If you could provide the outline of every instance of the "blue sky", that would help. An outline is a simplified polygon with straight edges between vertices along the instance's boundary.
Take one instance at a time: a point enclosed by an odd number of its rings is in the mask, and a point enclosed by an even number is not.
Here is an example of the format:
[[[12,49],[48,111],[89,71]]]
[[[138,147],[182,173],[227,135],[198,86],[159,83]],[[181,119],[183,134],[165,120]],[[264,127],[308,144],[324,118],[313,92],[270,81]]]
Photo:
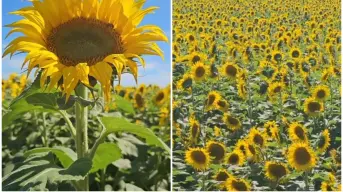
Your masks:
[[[141,68],[139,69],[139,73],[138,84],[142,83],[149,84],[156,84],[160,86],[167,86],[170,82],[171,71],[170,70],[171,60],[171,56],[170,42],[168,43],[162,42],[164,43],[158,43],[160,47],[163,51],[166,59],[162,60],[160,57],[154,56],[144,56],[147,65],[145,69]],[[154,24],[162,28],[165,33],[170,41],[171,37],[170,26],[171,19],[170,4],[170,0],[148,0],[143,7],[158,6],[159,8],[155,13],[147,15],[141,23],[141,25]],[[2,3],[2,26],[9,24],[21,18],[18,16],[8,14],[9,12],[14,11],[26,6],[28,6],[32,3],[22,0],[4,0]],[[2,74],[3,78],[7,78],[11,73],[15,72],[19,74],[23,72],[20,68],[22,63],[25,56],[24,54],[20,54],[12,57],[10,60],[9,55],[2,59]],[[2,50],[12,39],[16,38],[20,34],[16,33],[5,39],[5,38],[10,29],[6,27],[2,27]],[[132,75],[126,74],[122,78],[122,86],[137,86]]]

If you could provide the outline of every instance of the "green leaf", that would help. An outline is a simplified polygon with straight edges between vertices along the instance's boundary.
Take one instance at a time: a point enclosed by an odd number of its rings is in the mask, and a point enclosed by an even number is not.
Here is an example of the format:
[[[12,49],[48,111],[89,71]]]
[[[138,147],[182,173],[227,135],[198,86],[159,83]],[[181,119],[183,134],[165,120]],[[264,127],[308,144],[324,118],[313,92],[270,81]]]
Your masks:
[[[93,166],[90,172],[92,173],[105,168],[110,164],[115,161],[121,158],[122,155],[121,154],[120,148],[114,143],[103,143],[99,145],[95,153],[93,160]]]
[[[22,99],[26,98],[28,96],[38,92],[40,89],[40,78],[41,74],[40,72],[32,83],[31,85],[27,86],[26,87],[18,97],[14,98],[10,104],[10,106],[14,105],[15,104]]]
[[[117,107],[121,110],[128,113],[133,114],[135,113],[135,111],[133,107],[132,103],[118,95],[113,96],[115,97],[115,102]]]
[[[76,181],[84,179],[87,174],[91,168],[92,164],[91,160],[87,158],[82,158],[77,160],[66,169],[61,168],[53,163],[54,161],[54,155],[50,152],[48,153],[41,153],[33,155],[29,157],[22,163],[17,166],[18,168],[3,178],[2,184],[3,186],[2,190],[7,191],[26,191],[30,190],[37,191],[41,191],[49,189],[49,186],[55,186],[59,183],[63,181]]]
[[[61,163],[64,168],[66,168],[70,166],[77,158],[77,154],[72,150],[68,148],[62,147],[56,147],[54,148],[38,148],[27,151],[24,155],[26,157],[27,157],[33,154],[46,152],[50,152],[54,153]]]
[[[26,101],[30,104],[37,106],[41,106],[47,109],[56,109],[58,108],[57,101],[57,97],[55,93],[36,93],[32,95],[31,95],[26,98]]]
[[[122,118],[110,117],[100,117],[101,121],[105,127],[106,129],[106,134],[108,134],[118,132],[126,132],[134,134],[145,139],[146,139],[146,143],[149,145],[155,145],[164,149],[170,154],[170,150],[168,146],[159,138],[149,129],[136,124],[131,123],[126,120]]]

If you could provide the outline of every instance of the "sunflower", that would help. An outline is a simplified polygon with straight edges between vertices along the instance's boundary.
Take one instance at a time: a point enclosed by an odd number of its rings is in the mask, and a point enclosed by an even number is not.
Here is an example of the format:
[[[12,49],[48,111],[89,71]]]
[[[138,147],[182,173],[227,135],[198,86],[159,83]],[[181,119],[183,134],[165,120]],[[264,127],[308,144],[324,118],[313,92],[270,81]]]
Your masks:
[[[328,147],[329,147],[330,143],[330,134],[328,129],[325,129],[321,134],[319,138],[318,144],[317,147],[318,151],[322,153],[325,152]]]
[[[297,48],[293,48],[290,50],[290,54],[291,58],[296,59],[300,58],[302,55],[301,50]]]
[[[245,156],[244,155],[241,151],[242,150],[235,150],[233,151],[226,156],[226,160],[225,161],[227,164],[234,165],[242,166],[245,160]]]
[[[336,189],[335,188],[333,183],[328,183],[330,182],[323,181],[321,184],[321,191],[339,191]]]
[[[277,181],[284,176],[289,172],[286,165],[283,163],[275,162],[271,161],[267,161],[265,164],[264,168],[265,170],[265,174],[267,178],[273,181]]]
[[[159,91],[158,91],[153,100],[154,102],[157,106],[161,106],[168,100],[168,96],[166,92],[167,91],[163,89]]]
[[[213,177],[213,179],[219,182],[220,182],[219,188],[222,189],[226,188],[225,187],[225,182],[230,176],[231,175],[227,172],[228,171],[224,169],[220,169]]]
[[[306,171],[312,169],[316,164],[316,158],[315,154],[313,150],[308,144],[301,142],[295,142],[289,147],[287,155],[288,163],[289,161],[290,166],[294,168],[298,171]]]
[[[250,191],[251,189],[251,187],[248,181],[246,181],[246,180],[233,177],[230,177],[230,178],[226,180],[225,184],[227,192],[228,191]]]
[[[271,82],[268,88],[268,93],[269,97],[279,96],[281,92],[282,92],[285,87],[284,83],[282,82],[273,82],[272,84]]]
[[[256,144],[252,143],[246,142],[246,156],[248,161],[254,162],[258,162],[260,161],[260,157],[258,149],[256,146]]]
[[[13,40],[5,49],[4,56],[11,54],[11,56],[16,52],[23,52],[27,53],[24,64],[28,63],[28,74],[35,68],[41,71],[40,83],[42,88],[48,81],[48,91],[59,84],[57,83],[62,81],[63,92],[66,96],[66,101],[79,83],[89,87],[95,86],[89,82],[94,79],[100,82],[104,93],[105,100],[109,102],[113,74],[117,76],[120,82],[121,73],[128,67],[137,82],[138,71],[136,58],[145,67],[144,61],[141,57],[143,54],[163,56],[163,52],[154,41],[168,41],[162,30],[156,26],[150,25],[138,27],[144,16],[154,11],[158,7],[152,7],[142,10],[144,1],[94,0],[88,0],[84,1],[78,0],[63,0],[57,1],[43,0],[41,1],[31,1],[32,5],[11,13],[25,17],[22,19],[6,26],[14,28],[8,33],[20,32],[24,35]]]
[[[243,79],[239,79],[237,82],[238,96],[243,99],[246,99],[247,93],[246,83]]]
[[[221,129],[216,126],[214,128],[214,135],[217,137],[222,136],[222,132]]]
[[[303,142],[307,142],[307,130],[303,125],[298,122],[292,122],[289,126],[288,131],[290,139],[294,142],[299,141]]]
[[[263,147],[264,147],[266,143],[265,134],[261,133],[256,127],[252,127],[254,128],[251,128],[248,136],[249,140],[250,141],[255,144],[262,148]]]
[[[222,75],[228,77],[230,79],[236,79],[237,73],[238,75],[239,67],[237,65],[229,62],[228,62],[222,66],[221,73]]]
[[[223,118],[223,122],[226,124],[229,129],[233,130],[233,131],[238,129],[241,128],[241,123],[239,119],[227,113],[225,114],[224,114]]]
[[[184,74],[182,78],[182,79],[177,82],[177,89],[182,90],[186,90],[192,87],[193,79],[191,75],[189,74]]]
[[[283,57],[283,54],[281,52],[277,51],[272,51],[272,59],[277,62],[281,62]]]
[[[189,55],[187,56],[187,60],[189,61],[191,65],[198,63],[196,62],[200,62],[202,63],[207,60],[207,56],[205,54],[196,52],[195,50],[194,52],[193,52]]]
[[[279,137],[279,131],[278,126],[275,121],[269,121],[264,124],[264,134],[265,134],[270,138],[277,140],[281,139]]]
[[[208,76],[209,72],[208,66],[205,65],[201,62],[197,62],[196,64],[192,66],[191,72],[192,76],[195,81],[201,81],[203,80]]]
[[[145,100],[141,93],[140,92],[136,92],[134,95],[134,104],[135,108],[140,109],[140,110],[144,109],[145,105]]]
[[[213,160],[214,163],[218,163],[222,161],[224,159],[226,151],[226,148],[224,144],[222,143],[217,142],[213,141],[208,141],[206,145],[206,149],[210,155]]]
[[[197,140],[200,134],[200,125],[198,121],[193,117],[191,117],[189,121],[190,128],[189,132],[190,132],[189,136],[190,134],[190,139],[191,141],[196,143]]]
[[[236,144],[234,149],[236,150],[240,150],[246,157],[247,154],[247,149],[248,151],[247,146],[247,141],[243,139],[239,139]]]
[[[210,91],[207,97],[206,103],[207,109],[207,110],[216,109],[218,108],[217,104],[220,99],[221,101],[221,96],[219,92],[215,91]]]
[[[324,85],[320,85],[316,87],[315,87],[312,92],[312,97],[319,101],[323,101],[327,99],[330,95],[330,90],[328,86]]]
[[[226,112],[228,110],[229,106],[228,102],[224,99],[220,99],[222,100],[217,100],[217,105],[220,111],[221,110],[222,112]]]
[[[312,97],[310,97],[306,99],[304,103],[304,112],[310,116],[315,116],[319,115],[319,113],[324,111],[324,106],[322,102],[314,100],[316,99]]]
[[[138,93],[139,91],[143,96],[145,93],[146,89],[146,85],[145,84],[142,84],[138,87],[137,91],[138,89]]]
[[[206,170],[208,167],[211,161],[209,154],[205,149],[201,148],[190,148],[186,151],[185,155],[185,159],[187,164],[198,170]]]

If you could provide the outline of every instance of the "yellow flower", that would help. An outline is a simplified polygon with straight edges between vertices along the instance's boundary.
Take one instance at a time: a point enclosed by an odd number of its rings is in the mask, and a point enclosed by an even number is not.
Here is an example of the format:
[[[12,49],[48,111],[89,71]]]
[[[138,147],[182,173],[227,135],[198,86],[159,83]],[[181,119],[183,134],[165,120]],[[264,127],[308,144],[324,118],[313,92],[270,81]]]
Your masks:
[[[241,128],[241,123],[239,119],[227,113],[225,114],[224,114],[223,118],[223,122],[226,124],[229,129],[233,130],[233,131],[238,129]]]
[[[221,162],[224,158],[225,157],[226,149],[225,145],[222,143],[216,142],[211,140],[209,141],[208,141],[206,145],[206,149],[210,155],[213,159],[213,163],[217,163]]]
[[[295,168],[298,171],[306,171],[312,169],[316,164],[316,158],[315,154],[313,150],[308,144],[300,142],[295,142],[289,147],[287,157],[289,163],[291,167]]]
[[[213,179],[219,182],[220,182],[219,187],[220,189],[224,189],[225,187],[225,182],[230,176],[230,174],[224,169],[220,169],[213,177]]]
[[[206,105],[207,110],[216,109],[218,108],[218,104],[217,106],[219,100],[221,99],[221,94],[220,96],[219,92],[215,91],[210,91],[207,97]]]
[[[135,108],[140,109],[138,110],[143,110],[145,107],[145,100],[141,93],[137,92],[134,94],[134,104]]]
[[[250,186],[249,182],[241,178],[229,177],[231,178],[227,179],[225,184],[227,192],[228,191],[249,191],[251,190],[251,186]]]
[[[330,90],[328,86],[324,85],[320,85],[316,87],[315,87],[312,92],[312,97],[318,100],[319,101],[323,101],[327,99],[330,95]]]
[[[211,160],[209,154],[205,149],[201,148],[190,148],[186,151],[185,155],[185,159],[187,164],[198,170],[206,170],[210,164]]]
[[[192,66],[191,72],[192,76],[195,81],[201,81],[203,80],[208,76],[209,72],[208,66],[207,66],[200,62],[196,62],[198,63],[194,63],[196,64]]]
[[[248,136],[250,142],[255,143],[253,144],[257,145],[262,148],[263,147],[265,146],[266,142],[265,135],[259,131],[256,127],[252,127],[254,128],[251,128]]]
[[[325,129],[321,134],[319,138],[319,140],[317,146],[318,151],[322,153],[325,152],[328,147],[329,147],[330,143],[330,134],[328,129]]]
[[[290,139],[294,142],[299,141],[303,142],[307,142],[307,130],[303,125],[298,122],[292,122],[289,127],[288,130],[289,135]]]
[[[309,98],[307,98],[304,103],[304,112],[310,116],[316,116],[320,114],[320,113],[324,111],[324,106],[322,102],[314,100],[316,99],[311,97]]]
[[[17,52],[25,52],[27,55],[24,64],[28,63],[28,74],[35,68],[41,69],[42,73],[40,81],[42,88],[49,78],[48,89],[49,90],[56,86],[61,79],[63,79],[63,93],[66,94],[66,101],[68,99],[78,84],[81,83],[89,87],[95,86],[89,81],[94,79],[100,82],[106,101],[110,100],[111,83],[113,74],[117,75],[120,82],[121,73],[128,67],[137,81],[138,72],[137,67],[137,62],[132,59],[137,58],[142,65],[145,65],[141,55],[157,55],[163,57],[163,53],[154,41],[166,41],[168,40],[159,27],[151,25],[142,26],[138,27],[144,16],[154,11],[158,7],[152,7],[142,10],[143,3],[139,1],[93,0],[82,1],[78,0],[71,2],[68,0],[61,0],[57,1],[44,0],[40,1],[31,1],[32,5],[23,9],[11,13],[22,16],[25,18],[8,25],[13,28],[9,33],[20,32],[24,35],[17,38],[8,44],[3,55],[12,55]]]
[[[222,66],[221,73],[222,75],[228,77],[230,79],[236,79],[237,73],[238,75],[239,67],[237,65],[229,62],[228,62]]]
[[[330,183],[323,181],[321,184],[321,191],[337,191],[339,190],[335,189],[333,184],[331,183]]]
[[[284,83],[280,82],[273,82],[272,84],[271,82],[268,88],[268,93],[269,97],[279,97],[281,92],[282,92],[285,86]]]
[[[290,51],[290,57],[294,59],[297,59],[301,57],[302,55],[301,50],[297,48],[292,48]]]
[[[189,74],[184,74],[182,79],[177,82],[177,89],[180,90],[190,89],[192,86],[193,80],[191,75]]]
[[[222,111],[222,112],[226,112],[228,110],[229,106],[228,102],[226,100],[222,99],[221,100],[217,100],[217,103],[218,109]]]
[[[155,96],[153,102],[154,100],[154,102],[157,106],[161,106],[168,100],[168,96],[165,90],[163,89],[159,91],[158,92]]]
[[[244,164],[245,158],[244,154],[240,151],[242,150],[235,150],[233,151],[226,156],[226,160],[225,161],[227,164],[234,165],[242,166]]]
[[[214,135],[217,137],[222,136],[222,134],[221,129],[216,126],[214,128]]]
[[[279,137],[279,131],[278,126],[275,121],[269,121],[264,124],[264,134],[265,134],[270,138],[277,140],[281,139]]]
[[[265,169],[265,174],[267,178],[273,181],[277,181],[283,177],[288,174],[289,171],[288,170],[286,164],[277,162],[269,161],[268,160],[265,164],[264,171]]]
[[[190,121],[189,119],[190,131],[189,129],[190,135],[189,133],[190,137],[191,142],[192,142],[196,143],[198,138],[200,134],[200,125],[198,121],[193,117],[191,115]]]

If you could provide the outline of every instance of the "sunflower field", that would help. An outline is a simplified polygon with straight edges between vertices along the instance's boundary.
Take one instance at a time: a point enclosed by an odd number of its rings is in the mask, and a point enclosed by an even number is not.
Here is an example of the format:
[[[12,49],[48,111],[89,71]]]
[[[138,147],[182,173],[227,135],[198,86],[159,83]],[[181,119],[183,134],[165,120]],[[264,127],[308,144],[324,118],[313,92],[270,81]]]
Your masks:
[[[239,0],[218,0],[214,1],[196,0],[173,0],[173,95],[172,117],[173,131],[173,190],[190,191],[196,190],[207,191],[215,190],[238,191],[315,191],[341,191],[341,71],[341,27],[340,1],[336,0],[283,1],[279,0],[272,1],[268,0],[251,1]]]
[[[120,87],[128,76],[138,83],[139,79],[138,68],[148,65],[145,55],[154,55],[163,58],[164,54],[158,42],[167,42],[168,39],[161,28],[153,23],[140,24],[144,17],[158,8],[157,6],[144,6],[145,1],[125,0],[41,0],[25,2],[27,6],[9,13],[17,16],[13,23],[6,23],[6,27],[10,28],[8,35],[13,39],[4,47],[3,58],[21,54],[25,56],[17,63],[22,66],[22,75],[12,74],[2,82],[2,191],[105,191],[170,190],[170,89],[170,85],[163,88],[154,85],[137,85],[137,87]]]

